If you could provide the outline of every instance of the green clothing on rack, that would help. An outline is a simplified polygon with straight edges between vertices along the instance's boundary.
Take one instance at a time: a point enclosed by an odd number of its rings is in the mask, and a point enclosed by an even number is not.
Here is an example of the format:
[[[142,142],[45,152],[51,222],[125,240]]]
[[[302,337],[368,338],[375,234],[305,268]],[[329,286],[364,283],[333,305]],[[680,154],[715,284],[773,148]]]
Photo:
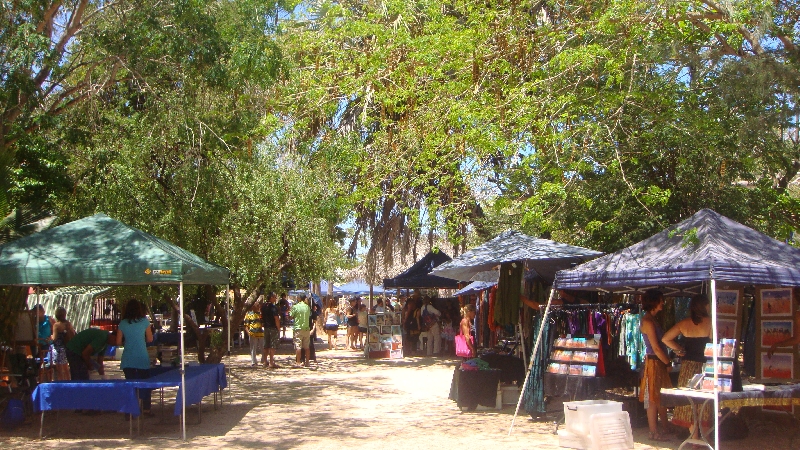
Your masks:
[[[520,300],[523,269],[523,263],[519,261],[515,262],[505,263],[501,265],[496,298],[496,303],[494,307],[494,320],[497,325],[503,326],[510,325],[514,326],[518,323],[519,317]]]

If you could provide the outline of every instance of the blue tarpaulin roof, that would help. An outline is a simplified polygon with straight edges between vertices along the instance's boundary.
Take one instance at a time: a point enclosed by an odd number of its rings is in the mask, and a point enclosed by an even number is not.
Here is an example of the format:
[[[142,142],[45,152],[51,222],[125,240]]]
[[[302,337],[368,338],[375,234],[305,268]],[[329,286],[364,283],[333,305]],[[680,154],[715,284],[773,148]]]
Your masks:
[[[456,296],[465,295],[469,295],[473,294],[489,289],[497,284],[497,282],[481,281],[475,281],[461,289],[457,291],[452,295]]]
[[[697,283],[713,279],[735,283],[786,286],[800,286],[800,249],[779,241],[708,209],[702,209],[691,217],[651,237],[624,249],[557,273],[554,286],[559,289],[631,291],[650,286],[677,286]]]
[[[370,285],[362,280],[354,280],[337,287],[335,291],[345,295],[368,295],[370,291]],[[377,285],[373,285],[373,294],[383,294],[384,290],[381,286]]]

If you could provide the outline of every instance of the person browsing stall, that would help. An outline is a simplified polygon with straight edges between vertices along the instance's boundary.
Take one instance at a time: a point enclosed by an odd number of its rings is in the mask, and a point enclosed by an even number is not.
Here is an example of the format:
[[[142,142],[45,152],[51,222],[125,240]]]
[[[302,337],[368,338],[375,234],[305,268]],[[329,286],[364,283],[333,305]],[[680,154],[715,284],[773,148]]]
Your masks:
[[[465,305],[462,309],[462,319],[460,323],[460,332],[465,338],[466,343],[470,350],[470,357],[473,357],[477,356],[474,340],[471,333],[472,324],[476,315],[476,308],[472,303]]]
[[[66,344],[76,333],[70,321],[66,317],[66,309],[62,307],[58,307],[55,312],[56,321],[53,327],[53,343],[55,352],[56,380],[68,381],[70,378],[66,349]]]
[[[427,328],[426,334],[427,340],[426,355],[430,356],[433,354],[439,355],[441,351],[441,327],[440,323],[441,313],[432,303],[432,298],[426,295],[423,300],[423,305],[420,311],[423,328]]]
[[[89,328],[78,333],[67,343],[66,347],[71,379],[74,381],[89,379],[89,372],[96,368],[99,375],[104,375],[103,358],[107,346],[116,344],[116,337],[114,333],[96,328]],[[95,362],[91,359],[95,357]]]
[[[116,339],[116,346],[125,345],[120,364],[126,379],[145,379],[150,378],[150,360],[146,346],[153,341],[153,333],[143,305],[137,299],[130,299],[125,304],[123,317],[120,322]],[[139,397],[142,402],[142,414],[151,416],[151,389],[139,389]]]
[[[674,350],[677,355],[681,357],[681,367],[678,379],[678,386],[686,387],[694,375],[703,373],[703,367],[706,361],[704,351],[707,344],[712,342],[712,324],[708,312],[710,303],[706,295],[697,295],[691,298],[689,306],[690,317],[682,320],[677,323],[664,334],[662,341],[666,346]],[[694,438],[698,438],[697,434],[699,430],[693,430],[692,406],[680,406],[675,408],[672,420],[673,424],[690,429]],[[677,340],[678,336],[683,336],[683,346]],[[704,412],[706,418],[708,413]]]
[[[661,406],[660,389],[665,388],[672,388],[668,370],[670,362],[666,347],[662,341],[664,333],[656,318],[657,314],[664,308],[664,296],[659,290],[647,290],[642,299],[642,308],[645,312],[640,325],[640,329],[646,349],[646,356],[644,369],[641,382],[639,400],[644,403],[644,407],[647,411],[647,415],[650,434],[650,439],[656,441],[663,441],[667,439],[658,428],[658,415],[661,417],[662,429],[667,430],[668,422],[666,407]]]

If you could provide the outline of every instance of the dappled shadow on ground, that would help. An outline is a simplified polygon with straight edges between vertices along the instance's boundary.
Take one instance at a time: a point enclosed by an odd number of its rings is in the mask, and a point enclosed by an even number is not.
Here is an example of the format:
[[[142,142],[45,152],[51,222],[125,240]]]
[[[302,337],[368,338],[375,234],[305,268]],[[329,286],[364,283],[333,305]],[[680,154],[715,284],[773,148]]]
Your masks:
[[[179,440],[178,418],[172,415],[174,394],[166,400],[163,416],[156,406],[157,417],[143,419],[142,435],[132,440],[128,439],[128,424],[120,413],[85,416],[67,412],[60,413],[57,436],[52,434],[56,424],[49,419],[45,427],[51,435],[46,441],[37,441],[38,420],[17,430],[0,435],[0,447],[113,448],[189,448],[193,450],[231,448],[318,449],[333,445],[350,449],[454,447],[520,449],[559,449],[553,421],[534,422],[524,411],[517,417],[514,433],[507,435],[515,407],[462,412],[447,398],[456,358],[413,357],[400,360],[366,360],[361,353],[341,350],[327,351],[322,345],[317,354],[318,360],[310,369],[292,369],[293,355],[283,347],[276,360],[282,367],[276,370],[251,366],[247,349],[237,349],[224,361],[231,370],[224,406],[215,411],[210,396],[203,404],[202,423],[197,424],[197,408],[190,408],[187,417],[187,444]],[[780,446],[751,445],[760,441],[752,433],[746,442],[726,444],[725,449],[767,448],[797,448],[790,440],[772,436],[769,442]],[[636,448],[678,448],[679,440],[667,442],[659,447],[649,447],[646,428],[635,430]]]

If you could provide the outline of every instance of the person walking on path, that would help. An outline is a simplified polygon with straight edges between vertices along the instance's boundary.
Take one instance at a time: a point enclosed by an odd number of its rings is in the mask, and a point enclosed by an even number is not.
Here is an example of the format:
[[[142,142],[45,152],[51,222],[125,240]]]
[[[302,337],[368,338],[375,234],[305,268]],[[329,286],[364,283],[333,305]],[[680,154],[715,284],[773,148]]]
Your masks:
[[[56,321],[53,327],[53,342],[55,353],[55,374],[57,380],[66,381],[70,381],[70,376],[66,350],[66,344],[76,333],[71,323],[66,318],[66,309],[62,307],[58,307],[55,314]]]
[[[286,297],[286,293],[282,293],[280,299],[277,303],[280,312],[282,333],[281,339],[286,339],[286,329],[288,325],[289,319],[289,302]]]
[[[338,311],[337,304],[335,299],[329,299],[328,306],[325,311],[325,323],[323,327],[328,337],[328,350],[335,350],[339,324],[338,323]]]
[[[264,348],[264,328],[262,322],[260,301],[256,300],[251,307],[250,311],[246,313],[244,321],[245,329],[248,334],[251,359],[251,365],[254,367],[258,365],[258,356],[261,355],[261,363],[264,364],[265,360],[263,356]],[[264,300],[262,295],[261,300]]]
[[[120,323],[116,339],[116,346],[125,345],[120,364],[126,379],[145,379],[150,378],[150,359],[145,345],[153,341],[153,335],[149,320],[146,316],[142,305],[137,299],[131,299],[125,304],[124,315]],[[151,389],[139,389],[139,397],[142,402],[142,414],[151,416]]]
[[[302,367],[301,363],[303,350],[308,351],[310,340],[310,310],[305,295],[301,295],[296,303],[292,307],[289,313],[294,322],[293,327],[294,341],[296,356],[296,361],[295,368]],[[306,367],[310,366],[307,359],[304,365]]]
[[[420,336],[420,331],[421,327],[420,320],[420,306],[418,302],[422,301],[417,297],[412,297],[407,300],[403,325],[404,329],[407,333],[407,345],[404,343],[404,355],[407,351],[407,356],[413,356],[416,354]]]
[[[274,292],[271,292],[262,306],[261,310],[262,324],[264,328],[264,345],[262,361],[265,367],[269,367],[270,369],[274,369],[278,367],[275,363],[275,353],[279,343],[279,331],[281,324],[281,314],[276,304],[277,296]]]

